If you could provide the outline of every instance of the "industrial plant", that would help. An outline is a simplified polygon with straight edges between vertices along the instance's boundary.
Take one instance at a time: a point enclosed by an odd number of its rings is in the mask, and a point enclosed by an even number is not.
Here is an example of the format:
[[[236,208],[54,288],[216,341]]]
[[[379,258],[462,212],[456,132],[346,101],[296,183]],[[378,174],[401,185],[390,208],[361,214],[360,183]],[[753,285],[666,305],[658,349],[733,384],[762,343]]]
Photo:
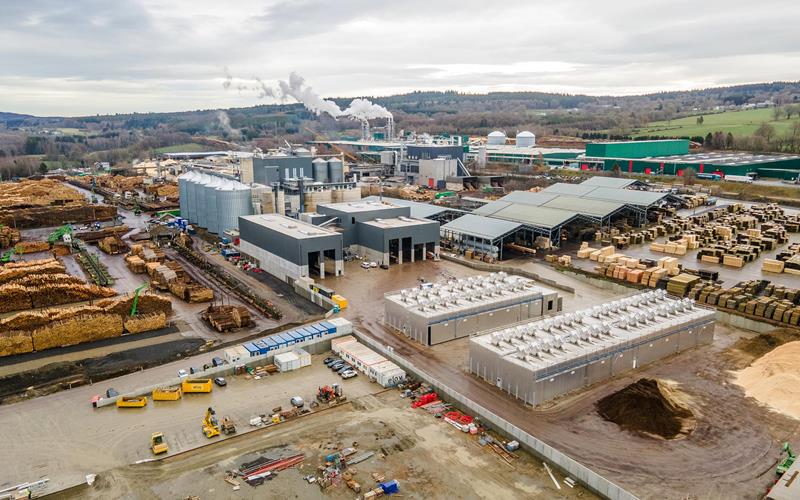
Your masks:
[[[689,299],[680,300],[668,297],[663,289],[643,293],[590,308],[562,314],[549,318],[539,318],[481,332],[470,339],[470,372],[528,404],[536,406],[567,393],[653,362],[657,360],[713,341],[715,311],[697,306]]]

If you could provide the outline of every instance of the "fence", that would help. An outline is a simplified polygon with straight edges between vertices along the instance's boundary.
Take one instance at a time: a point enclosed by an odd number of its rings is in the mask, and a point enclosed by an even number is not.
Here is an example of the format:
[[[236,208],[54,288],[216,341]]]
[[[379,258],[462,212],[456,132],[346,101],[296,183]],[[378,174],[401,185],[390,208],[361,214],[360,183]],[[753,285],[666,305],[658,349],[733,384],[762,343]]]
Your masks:
[[[363,342],[392,360],[410,373],[427,382],[441,396],[451,401],[457,402],[461,408],[479,417],[484,421],[489,422],[499,431],[508,437],[518,441],[523,448],[537,456],[551,463],[598,495],[613,500],[639,500],[636,496],[617,485],[554,448],[519,428],[480,405],[462,395],[430,376],[373,339],[355,330],[354,334]]]

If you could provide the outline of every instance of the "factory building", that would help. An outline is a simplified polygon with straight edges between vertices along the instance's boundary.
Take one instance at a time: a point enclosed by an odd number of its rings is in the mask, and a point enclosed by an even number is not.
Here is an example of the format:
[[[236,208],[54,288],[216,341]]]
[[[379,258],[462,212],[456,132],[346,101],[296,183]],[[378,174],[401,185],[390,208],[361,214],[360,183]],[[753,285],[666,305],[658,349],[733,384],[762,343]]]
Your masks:
[[[290,282],[306,276],[318,276],[323,279],[326,274],[343,275],[342,234],[327,228],[318,226],[277,214],[255,215],[239,217],[240,244],[239,248],[243,258],[253,262],[260,268],[284,281]]]
[[[478,332],[492,329],[560,311],[562,307],[562,300],[555,291],[537,285],[530,279],[501,272],[465,278],[444,283],[386,293],[384,297],[386,324],[414,340],[426,345],[433,345],[472,335]]]
[[[655,290],[587,309],[551,318],[541,318],[487,331],[470,339],[470,372],[528,404],[536,406],[562,395],[685,350],[713,341],[715,311],[695,306],[690,299],[674,299],[667,296],[665,290]]]

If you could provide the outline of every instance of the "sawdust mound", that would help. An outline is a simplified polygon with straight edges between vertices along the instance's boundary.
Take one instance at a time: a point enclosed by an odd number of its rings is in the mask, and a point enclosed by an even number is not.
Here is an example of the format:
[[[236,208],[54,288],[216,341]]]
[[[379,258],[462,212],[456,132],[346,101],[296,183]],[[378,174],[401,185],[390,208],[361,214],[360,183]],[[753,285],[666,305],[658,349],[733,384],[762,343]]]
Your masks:
[[[598,412],[604,419],[615,423],[626,430],[657,435],[671,440],[682,433],[686,421],[694,416],[689,409],[678,403],[672,394],[673,390],[659,380],[642,378],[620,390],[603,398],[596,404]]]
[[[746,395],[752,397],[777,411],[794,418],[800,419],[800,373],[797,368],[797,361],[800,357],[800,342],[795,341],[781,345],[754,362],[748,367],[738,372],[736,376],[736,383],[744,388]]]
[[[780,346],[788,342],[796,341],[800,340],[800,332],[796,330],[787,328],[778,328],[766,333],[760,334],[752,338],[740,340],[736,346],[743,351],[756,357],[760,357]]]

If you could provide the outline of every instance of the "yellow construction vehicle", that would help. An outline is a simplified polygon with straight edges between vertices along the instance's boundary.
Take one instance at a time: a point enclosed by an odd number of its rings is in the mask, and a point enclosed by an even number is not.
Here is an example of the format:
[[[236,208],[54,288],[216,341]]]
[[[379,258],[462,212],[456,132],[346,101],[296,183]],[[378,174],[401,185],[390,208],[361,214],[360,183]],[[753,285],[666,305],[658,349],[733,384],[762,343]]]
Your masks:
[[[215,413],[213,408],[209,407],[206,412],[205,416],[202,422],[202,430],[207,438],[211,438],[220,435],[220,427],[215,417],[214,418]]]
[[[151,445],[150,445],[152,453],[155,455],[168,452],[168,446],[164,438],[164,433],[158,432],[151,435]]]

